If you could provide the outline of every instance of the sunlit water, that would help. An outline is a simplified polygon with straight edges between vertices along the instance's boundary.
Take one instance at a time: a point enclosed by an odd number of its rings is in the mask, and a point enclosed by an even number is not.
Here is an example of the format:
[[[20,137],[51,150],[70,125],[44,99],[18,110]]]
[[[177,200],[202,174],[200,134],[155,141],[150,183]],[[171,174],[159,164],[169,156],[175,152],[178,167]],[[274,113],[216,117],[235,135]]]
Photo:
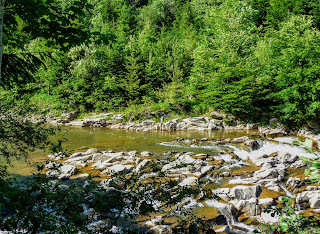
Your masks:
[[[67,152],[72,152],[85,151],[89,148],[97,148],[102,151],[110,150],[121,151],[126,151],[135,150],[139,152],[144,151],[149,151],[156,154],[170,151],[204,153],[212,154],[223,150],[224,145],[219,147],[215,146],[208,147],[204,146],[196,147],[198,146],[191,147],[187,144],[177,144],[172,141],[178,137],[186,139],[205,138],[232,138],[244,136],[250,134],[250,131],[187,131],[165,132],[161,131],[141,132],[121,130],[115,130],[103,128],[94,128],[68,127],[64,127],[60,137],[62,136],[68,140],[62,144],[64,148]],[[11,173],[25,176],[30,175],[34,172],[34,168],[29,165],[35,163],[47,161],[49,152],[38,151],[31,154],[29,160],[29,164],[22,160],[13,160],[12,163],[13,167],[8,168]]]

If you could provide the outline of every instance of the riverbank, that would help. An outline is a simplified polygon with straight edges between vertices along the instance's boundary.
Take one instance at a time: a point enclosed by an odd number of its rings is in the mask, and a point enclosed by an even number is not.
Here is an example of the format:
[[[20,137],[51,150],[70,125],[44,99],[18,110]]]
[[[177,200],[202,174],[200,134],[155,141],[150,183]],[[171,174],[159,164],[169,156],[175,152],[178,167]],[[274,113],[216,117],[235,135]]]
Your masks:
[[[64,112],[60,117],[54,117],[50,115],[35,115],[27,117],[34,122],[44,122],[51,125],[64,126],[90,127],[95,128],[121,129],[126,130],[147,132],[148,131],[200,131],[223,130],[258,130],[259,134],[262,134],[267,137],[272,137],[294,135],[307,138],[312,139],[317,147],[320,147],[320,135],[316,128],[306,128],[298,130],[291,130],[278,122],[275,118],[269,120],[269,123],[265,125],[261,125],[260,123],[248,123],[237,119],[233,116],[229,116],[218,112],[211,112],[211,114],[194,117],[189,117],[173,116],[169,113],[157,112],[144,114],[143,119],[136,120],[136,117],[119,113],[115,114],[111,112],[109,113],[88,113],[82,118],[78,118],[79,112]]]
[[[318,185],[313,185],[303,174],[306,165],[300,160],[298,156],[314,157],[314,154],[308,153],[303,149],[303,141],[299,147],[291,143],[300,139],[293,137],[266,138],[262,135],[252,133],[251,137],[244,136],[235,138],[220,138],[184,139],[180,137],[167,142],[158,142],[163,145],[187,146],[191,148],[218,148],[214,154],[186,152],[167,152],[160,154],[156,154],[146,151],[117,151],[101,151],[97,149],[82,150],[84,152],[77,152],[69,156],[64,154],[50,155],[51,162],[46,166],[49,170],[58,162],[63,163],[59,170],[52,170],[47,172],[47,176],[63,179],[77,179],[84,180],[93,175],[99,175],[100,184],[107,190],[115,190],[123,192],[129,191],[133,186],[131,178],[143,188],[147,188],[144,193],[150,195],[146,197],[141,197],[141,201],[147,201],[155,209],[151,217],[138,216],[139,225],[147,230],[159,230],[165,229],[167,234],[178,225],[178,221],[186,212],[192,212],[196,215],[206,214],[205,222],[210,224],[210,228],[218,233],[224,231],[228,233],[252,233],[254,229],[259,228],[259,223],[277,223],[280,217],[273,217],[263,209],[276,208],[283,195],[293,197],[301,212],[307,210],[316,216],[319,212],[320,192]],[[168,193],[169,200],[173,199],[175,203],[167,203],[160,200],[164,193]],[[186,189],[193,192],[185,193]],[[119,177],[122,173],[126,177]],[[251,226],[246,224],[256,224]]]

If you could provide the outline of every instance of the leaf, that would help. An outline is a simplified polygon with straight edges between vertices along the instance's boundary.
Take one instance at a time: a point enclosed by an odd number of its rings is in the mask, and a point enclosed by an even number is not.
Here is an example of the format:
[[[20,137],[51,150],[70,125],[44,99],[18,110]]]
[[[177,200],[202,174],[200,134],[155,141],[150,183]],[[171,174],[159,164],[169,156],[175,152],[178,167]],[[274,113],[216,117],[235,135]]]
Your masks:
[[[284,232],[287,232],[289,228],[289,227],[288,223],[280,223],[279,226]]]
[[[310,150],[312,150],[313,142],[311,139],[306,138],[304,143],[303,143],[306,148]]]

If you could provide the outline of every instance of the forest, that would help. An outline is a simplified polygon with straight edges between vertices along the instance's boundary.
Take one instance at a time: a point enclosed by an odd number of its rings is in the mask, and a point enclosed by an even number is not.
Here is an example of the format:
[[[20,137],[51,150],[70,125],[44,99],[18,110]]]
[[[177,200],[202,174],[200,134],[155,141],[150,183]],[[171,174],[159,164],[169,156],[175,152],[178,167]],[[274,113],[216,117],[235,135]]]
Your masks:
[[[145,220],[143,225],[153,220],[155,227],[172,230],[164,233],[212,233],[223,224],[226,230],[232,229],[235,223],[247,233],[294,233],[319,232],[320,220],[318,216],[298,213],[306,208],[320,208],[320,138],[304,139],[299,134],[291,135],[287,131],[320,125],[320,0],[4,0],[0,0],[0,200],[0,231],[19,233],[154,233],[150,227],[140,225],[136,219],[173,207],[180,212],[185,205],[182,201],[203,205],[219,210],[220,214],[213,219],[190,215],[179,221],[176,226],[160,225],[169,223],[157,219]],[[180,118],[184,125],[197,126],[198,136],[193,139],[185,132],[180,132],[185,139],[177,135],[158,134],[162,129],[150,137],[134,139],[135,147],[174,146],[181,150],[195,150],[195,152],[160,151],[154,154],[148,151],[129,151],[120,135],[103,138],[99,144],[89,126],[84,126],[82,136],[91,148],[81,145],[68,151],[65,147],[67,131],[25,118],[35,113],[55,118],[74,111],[81,117],[93,111],[96,117],[103,112],[108,112],[101,121],[105,124],[120,113],[170,113]],[[224,128],[210,129],[211,123],[225,125],[235,119],[242,120],[249,125],[262,127],[260,132],[233,133],[232,139],[223,134],[213,135]],[[17,162],[24,162],[36,169],[27,175],[11,173]],[[260,221],[252,221],[250,217],[270,213],[279,220],[270,225]],[[240,179],[246,185],[225,188],[217,187],[216,181]],[[78,128],[70,129],[75,143],[80,144]],[[32,159],[40,148],[46,156],[37,161]],[[118,138],[121,143],[114,146],[114,152],[107,143]],[[283,131],[270,134],[275,127],[286,127]],[[144,125],[163,125],[149,119]],[[267,190],[273,194],[261,199],[260,195]],[[218,194],[219,189],[227,190],[226,194]],[[111,129],[101,128],[105,135]],[[211,112],[218,114],[220,118],[211,116]],[[304,176],[294,178],[296,172]],[[76,174],[86,170],[91,173]],[[154,143],[146,144],[153,137]],[[157,179],[149,181],[150,175]],[[129,120],[121,117],[122,122]],[[97,142],[90,143],[90,138]]]
[[[47,0],[31,0],[25,1],[13,0],[6,3],[4,10],[4,33],[3,38],[4,52],[2,70],[1,98],[4,105],[16,109],[24,109],[28,106],[38,111],[54,110],[58,113],[64,110],[77,110],[83,113],[90,112],[138,110],[201,114],[213,109],[242,118],[249,122],[254,121],[263,123],[272,117],[276,117],[283,123],[295,128],[318,120],[320,113],[320,59],[320,2],[316,0],[114,0]]]

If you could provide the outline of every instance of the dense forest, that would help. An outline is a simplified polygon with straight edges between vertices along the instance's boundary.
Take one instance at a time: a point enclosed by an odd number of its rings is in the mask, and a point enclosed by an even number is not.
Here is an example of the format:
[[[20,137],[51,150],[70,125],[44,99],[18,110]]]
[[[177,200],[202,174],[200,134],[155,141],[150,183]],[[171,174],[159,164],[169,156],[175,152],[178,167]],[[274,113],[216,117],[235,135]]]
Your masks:
[[[213,109],[237,116],[248,121],[263,121],[275,116],[290,126],[300,126],[320,118],[320,2],[316,0],[119,0],[55,0],[45,1],[41,0],[23,1],[14,0],[6,2],[4,13],[4,29],[3,42],[4,46],[3,69],[1,90],[2,102],[15,108],[24,108],[28,105],[35,106],[40,110],[78,110],[82,112],[97,111],[121,111],[128,109],[202,114]]]

